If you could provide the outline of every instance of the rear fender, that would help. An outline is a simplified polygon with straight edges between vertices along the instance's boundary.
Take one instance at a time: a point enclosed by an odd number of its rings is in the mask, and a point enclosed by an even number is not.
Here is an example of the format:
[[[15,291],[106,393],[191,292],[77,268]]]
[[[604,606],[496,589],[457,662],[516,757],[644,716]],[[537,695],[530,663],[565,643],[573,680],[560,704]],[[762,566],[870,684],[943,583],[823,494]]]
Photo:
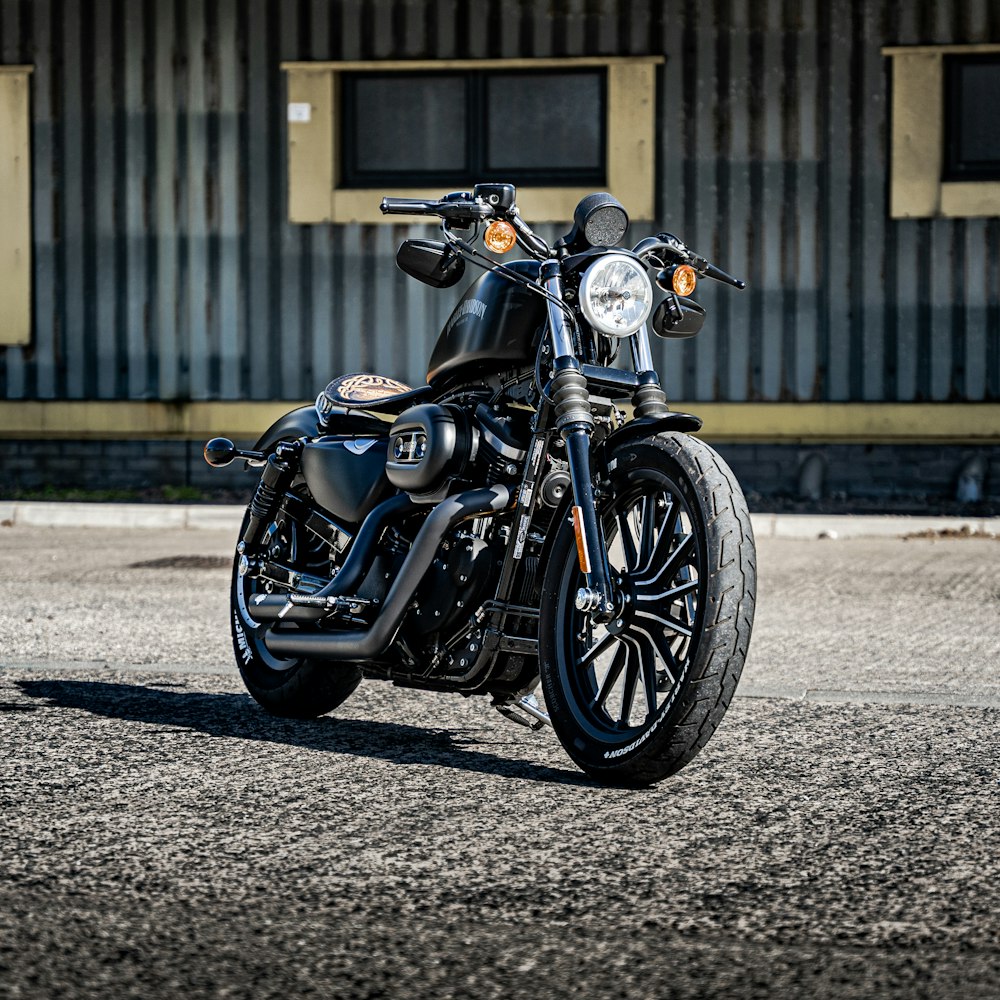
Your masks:
[[[270,426],[258,440],[254,449],[266,453],[272,452],[280,441],[295,440],[304,437],[315,437],[319,434],[317,413],[314,406],[308,405],[293,410],[285,414]]]
[[[295,440],[305,437],[314,438],[324,434],[366,437],[388,437],[390,422],[364,412],[337,410],[328,414],[324,426],[320,428],[315,406],[307,405],[288,412],[277,420],[258,440],[254,449],[268,454],[281,440]]]

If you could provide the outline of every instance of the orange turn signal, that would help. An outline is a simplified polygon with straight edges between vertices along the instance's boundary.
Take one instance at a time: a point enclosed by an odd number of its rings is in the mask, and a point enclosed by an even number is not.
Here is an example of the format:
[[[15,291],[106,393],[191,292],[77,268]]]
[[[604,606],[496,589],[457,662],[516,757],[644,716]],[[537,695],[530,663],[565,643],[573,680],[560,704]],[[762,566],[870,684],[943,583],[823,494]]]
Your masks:
[[[672,279],[672,286],[675,293],[680,296],[690,296],[695,290],[697,282],[697,275],[693,267],[689,265],[680,265],[673,270]]]
[[[483,237],[486,247],[491,251],[498,254],[506,253],[513,248],[516,242],[516,234],[512,224],[502,220],[494,220],[487,228]]]

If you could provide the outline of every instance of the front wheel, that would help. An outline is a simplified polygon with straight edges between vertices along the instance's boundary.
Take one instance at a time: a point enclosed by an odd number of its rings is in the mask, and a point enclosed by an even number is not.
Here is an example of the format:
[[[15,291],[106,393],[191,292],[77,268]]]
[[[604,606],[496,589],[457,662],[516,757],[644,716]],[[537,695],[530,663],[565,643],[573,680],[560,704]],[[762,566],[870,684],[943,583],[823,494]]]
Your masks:
[[[683,434],[665,433],[612,447],[608,462],[610,485],[602,490],[596,505],[606,538],[611,573],[618,595],[616,617],[604,626],[576,607],[575,596],[586,581],[579,568],[572,522],[561,523],[543,583],[539,641],[541,680],[553,727],[567,752],[583,770],[608,784],[642,785],[657,782],[685,766],[710,739],[732,699],[746,655],[752,627],[756,581],[754,541],[745,499],[732,471],[709,445]]]

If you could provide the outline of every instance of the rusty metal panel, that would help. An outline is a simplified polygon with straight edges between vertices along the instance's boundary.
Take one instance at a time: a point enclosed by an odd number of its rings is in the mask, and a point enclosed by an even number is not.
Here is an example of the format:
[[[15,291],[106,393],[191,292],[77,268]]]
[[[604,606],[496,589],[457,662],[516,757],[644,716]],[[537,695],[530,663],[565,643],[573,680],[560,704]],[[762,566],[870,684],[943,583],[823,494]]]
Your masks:
[[[0,55],[4,64],[30,64],[33,286],[31,344],[0,347],[0,397],[12,399],[310,399],[333,373],[374,366],[413,383],[423,378],[426,357],[455,297],[407,279],[392,266],[394,248],[407,235],[430,235],[429,226],[296,225],[288,221],[285,100],[281,61],[662,54],[657,86],[657,215],[662,224],[752,283],[747,292],[704,288],[711,323],[695,341],[655,345],[672,396],[692,400],[994,400],[1000,398],[1000,218],[892,220],[888,204],[890,82],[883,45],[1000,42],[1000,8],[989,0],[919,0],[910,4],[853,0],[712,0],[700,5],[654,0],[37,0],[0,3]]]

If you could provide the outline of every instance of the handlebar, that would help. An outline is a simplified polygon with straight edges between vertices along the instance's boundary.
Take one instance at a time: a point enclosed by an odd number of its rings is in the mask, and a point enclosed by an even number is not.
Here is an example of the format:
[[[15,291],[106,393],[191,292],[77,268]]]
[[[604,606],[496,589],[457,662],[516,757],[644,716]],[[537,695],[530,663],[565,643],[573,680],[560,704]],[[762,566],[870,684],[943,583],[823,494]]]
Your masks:
[[[476,221],[492,218],[494,214],[494,208],[485,202],[465,192],[459,192],[438,200],[432,200],[384,197],[380,204],[380,209],[383,214],[424,215],[436,216],[451,221],[470,224]]]
[[[715,279],[741,290],[746,288],[746,282],[727,273],[694,251],[675,236],[669,233],[661,233],[656,236],[644,239],[632,250],[639,257],[651,254],[661,255],[665,253],[674,263],[691,265],[702,276]]]

